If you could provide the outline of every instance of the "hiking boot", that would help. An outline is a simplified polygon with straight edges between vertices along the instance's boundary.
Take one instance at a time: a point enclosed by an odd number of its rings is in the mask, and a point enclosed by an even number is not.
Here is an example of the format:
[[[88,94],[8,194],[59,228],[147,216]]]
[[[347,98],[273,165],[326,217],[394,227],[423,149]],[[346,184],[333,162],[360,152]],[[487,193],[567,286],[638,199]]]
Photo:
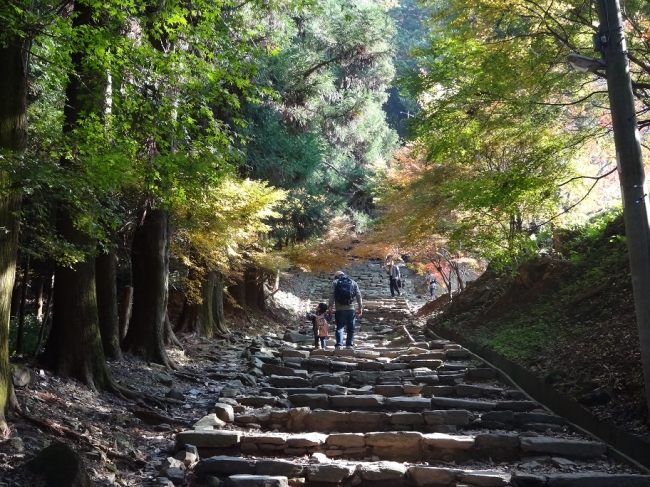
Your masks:
[[[353,344],[352,346],[346,346],[346,349],[353,349],[355,348]]]

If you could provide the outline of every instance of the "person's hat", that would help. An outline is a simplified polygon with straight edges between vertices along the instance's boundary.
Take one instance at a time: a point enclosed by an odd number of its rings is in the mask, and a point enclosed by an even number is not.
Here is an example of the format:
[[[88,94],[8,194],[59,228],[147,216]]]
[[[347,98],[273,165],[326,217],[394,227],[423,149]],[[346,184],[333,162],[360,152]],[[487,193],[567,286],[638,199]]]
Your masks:
[[[344,272],[339,270],[334,273],[334,277],[336,278],[346,274],[344,274]]]

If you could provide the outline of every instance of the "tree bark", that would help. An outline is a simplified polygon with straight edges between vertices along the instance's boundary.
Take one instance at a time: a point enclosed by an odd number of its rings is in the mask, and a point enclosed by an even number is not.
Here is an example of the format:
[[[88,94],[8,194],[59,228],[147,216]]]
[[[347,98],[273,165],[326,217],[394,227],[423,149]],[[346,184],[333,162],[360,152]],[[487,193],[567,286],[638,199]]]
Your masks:
[[[217,271],[216,276],[216,282],[214,288],[214,302],[213,309],[214,317],[213,315],[215,331],[218,335],[223,336],[227,335],[230,333],[225,320],[224,305],[224,275]]]
[[[17,317],[19,313],[22,292],[21,291],[21,279],[14,279],[14,284],[12,289],[11,298],[10,316]],[[0,172],[0,177],[2,174]]]
[[[179,347],[179,348],[183,349],[182,343],[178,339],[175,334],[168,314],[166,314],[165,319],[164,336],[164,340],[165,344],[172,346],[174,345]]]
[[[30,262],[30,257],[26,256],[23,271],[23,275],[21,287],[21,298],[20,302],[18,322],[16,344],[16,353],[20,355],[24,354],[24,345],[25,325],[27,290],[29,282]]]
[[[42,319],[37,342],[32,353],[32,357],[37,357],[41,349],[47,329],[49,324],[51,313],[52,302],[54,287],[54,276],[52,272],[48,277],[49,286],[48,287],[47,297],[45,305],[45,309],[44,314]]]
[[[96,278],[97,300],[99,323],[103,348],[106,357],[110,359],[119,359],[121,356],[119,333],[119,324],[117,298],[116,271],[116,254],[115,250],[112,246],[108,252],[100,252],[95,261],[96,267]]]
[[[18,406],[13,387],[11,368],[9,364],[9,330],[11,314],[12,293],[14,289],[19,229],[19,215],[21,207],[21,192],[14,186],[10,175],[0,171],[0,228],[4,229],[0,234],[0,436],[4,437],[8,432],[5,414],[14,411]],[[0,150],[9,154],[19,156],[24,153],[27,143],[27,129],[26,104],[28,87],[27,80],[27,56],[29,41],[27,37],[21,38],[17,37],[6,39],[6,44],[0,44],[0,64],[2,71],[0,78],[0,119]]]
[[[213,271],[207,274],[206,278],[202,281],[201,290],[202,303],[191,303],[186,299],[184,303],[182,312],[176,330],[180,332],[191,333],[195,333],[199,336],[210,338],[214,337],[215,325],[214,319],[215,315],[214,304],[215,306],[215,287],[217,283],[217,273]]]
[[[55,290],[52,327],[43,358],[57,375],[73,377],[95,390],[115,390],[117,386],[113,381],[105,360],[100,334],[95,282],[95,259],[89,255],[96,249],[96,240],[75,226],[74,212],[81,211],[61,203],[57,209],[56,230],[64,240],[85,252],[86,257],[72,266],[58,265],[55,271],[57,282]],[[75,72],[69,76],[66,92],[63,133],[71,136],[84,113],[104,113],[96,101],[103,99],[104,93],[101,88],[105,73],[91,70],[85,62],[86,52],[85,46],[81,45],[70,55]],[[75,2],[72,29],[80,29],[96,25],[97,20],[93,18],[93,8],[83,2]],[[61,158],[61,167],[73,175],[76,170],[72,160]]]
[[[130,320],[132,310],[133,294],[133,286],[125,286],[123,291],[122,298],[120,303],[119,318],[119,340],[121,344],[124,339],[127,332]]]
[[[198,304],[190,303],[185,297],[182,310],[177,322],[176,326],[174,329],[176,333],[190,333],[194,332],[194,324],[196,320],[198,313]]]
[[[152,208],[150,202],[146,202],[145,215],[141,225],[136,228],[132,246],[133,298],[132,314],[128,331],[122,345],[123,351],[137,354],[150,361],[169,367],[173,367],[164,347],[165,339],[165,321],[167,313],[169,258],[169,237],[168,214],[166,210]]]
[[[265,309],[264,288],[264,275],[263,270],[253,266],[248,266],[244,274],[245,303],[248,308],[255,311],[260,311]]]
[[[246,305],[244,278],[243,277],[235,276],[234,279],[234,283],[228,287],[228,292],[238,306],[242,307],[243,309]]]
[[[94,390],[102,390],[110,388],[111,380],[110,372],[107,368],[101,340],[96,296],[94,259],[89,257],[71,266],[57,266],[52,327],[45,349],[44,361],[56,374],[66,377],[74,377]],[[94,250],[96,241],[91,237],[75,228],[74,223],[67,211],[61,211],[57,220],[56,230],[69,242],[89,253]]]
[[[38,322],[41,323],[43,318],[43,312],[45,301],[45,284],[46,276],[40,275],[37,280],[36,287],[36,296],[34,313]]]

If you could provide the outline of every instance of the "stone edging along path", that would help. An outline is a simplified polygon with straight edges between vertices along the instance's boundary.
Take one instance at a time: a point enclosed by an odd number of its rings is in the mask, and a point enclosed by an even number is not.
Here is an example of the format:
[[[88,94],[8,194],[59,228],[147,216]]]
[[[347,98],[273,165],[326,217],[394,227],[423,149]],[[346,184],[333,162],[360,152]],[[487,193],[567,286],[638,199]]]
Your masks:
[[[450,330],[442,329],[432,333],[434,337],[448,339],[460,344],[471,352],[484,359],[498,369],[531,397],[543,404],[557,414],[564,417],[570,422],[605,442],[644,467],[650,472],[650,442],[644,440],[609,422],[600,420],[593,415],[577,402],[561,394],[551,386],[543,382],[534,374],[518,364],[508,359],[487,346],[482,346],[467,340]]]

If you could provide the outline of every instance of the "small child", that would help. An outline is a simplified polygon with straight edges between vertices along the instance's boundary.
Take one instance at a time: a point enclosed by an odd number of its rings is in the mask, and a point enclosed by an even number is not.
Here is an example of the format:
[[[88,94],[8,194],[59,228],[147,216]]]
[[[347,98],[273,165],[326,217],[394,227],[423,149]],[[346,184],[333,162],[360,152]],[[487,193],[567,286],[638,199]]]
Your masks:
[[[330,322],[332,315],[327,312],[328,308],[327,303],[319,303],[314,313],[307,313],[307,319],[311,320],[313,326],[313,330],[316,349],[320,348],[324,350],[326,349],[327,335],[327,330],[321,330],[320,334],[318,324],[324,319],[326,323]]]

